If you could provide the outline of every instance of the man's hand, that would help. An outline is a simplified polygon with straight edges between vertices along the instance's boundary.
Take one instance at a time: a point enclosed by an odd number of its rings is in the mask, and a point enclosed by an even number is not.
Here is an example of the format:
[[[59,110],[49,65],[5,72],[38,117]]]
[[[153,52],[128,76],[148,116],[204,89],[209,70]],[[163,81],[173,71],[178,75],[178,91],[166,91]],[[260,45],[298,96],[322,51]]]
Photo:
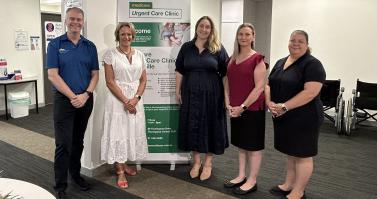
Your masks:
[[[84,106],[86,102],[89,98],[88,94],[86,93],[81,93],[83,94],[76,95],[72,98],[71,99],[71,104],[76,108],[80,108]]]

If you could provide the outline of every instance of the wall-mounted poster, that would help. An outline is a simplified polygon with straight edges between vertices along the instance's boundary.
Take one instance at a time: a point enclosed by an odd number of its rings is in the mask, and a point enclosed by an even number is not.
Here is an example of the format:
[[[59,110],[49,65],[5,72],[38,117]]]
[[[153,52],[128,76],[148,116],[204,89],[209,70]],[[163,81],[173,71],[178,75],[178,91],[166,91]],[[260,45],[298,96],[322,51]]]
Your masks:
[[[39,50],[40,48],[39,39],[41,38],[38,36],[30,36],[30,47],[31,51]]]
[[[46,50],[46,54],[47,52],[47,47],[50,41],[55,38],[63,34],[63,23],[61,22],[49,21],[45,21],[44,27],[44,31],[46,42],[45,40]]]
[[[19,51],[28,50],[29,50],[29,41],[28,32],[23,30],[16,30],[15,33],[15,49]]]

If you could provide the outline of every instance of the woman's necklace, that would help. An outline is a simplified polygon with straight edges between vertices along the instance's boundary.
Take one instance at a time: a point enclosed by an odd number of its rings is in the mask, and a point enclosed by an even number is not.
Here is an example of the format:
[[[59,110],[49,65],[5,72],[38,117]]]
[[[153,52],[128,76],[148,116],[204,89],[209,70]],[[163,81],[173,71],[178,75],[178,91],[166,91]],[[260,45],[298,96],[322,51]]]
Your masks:
[[[126,56],[130,54],[130,53],[132,50],[130,47],[130,52],[128,53],[126,53],[126,52],[122,50],[120,46],[118,46],[119,50],[124,54],[126,55]]]
[[[130,63],[132,63],[132,57],[131,54],[132,50],[130,47],[130,52],[128,53],[124,52],[121,48],[120,46],[118,47],[121,52],[126,55],[127,58]]]

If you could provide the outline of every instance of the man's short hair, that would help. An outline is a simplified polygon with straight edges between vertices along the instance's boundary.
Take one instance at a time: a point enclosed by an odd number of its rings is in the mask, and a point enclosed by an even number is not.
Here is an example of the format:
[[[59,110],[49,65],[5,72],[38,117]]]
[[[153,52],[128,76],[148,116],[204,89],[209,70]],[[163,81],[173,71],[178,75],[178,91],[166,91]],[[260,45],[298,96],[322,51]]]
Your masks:
[[[83,18],[84,16],[84,12],[81,8],[75,7],[71,7],[66,10],[66,15],[67,17],[67,13],[71,11],[76,11],[82,14]]]

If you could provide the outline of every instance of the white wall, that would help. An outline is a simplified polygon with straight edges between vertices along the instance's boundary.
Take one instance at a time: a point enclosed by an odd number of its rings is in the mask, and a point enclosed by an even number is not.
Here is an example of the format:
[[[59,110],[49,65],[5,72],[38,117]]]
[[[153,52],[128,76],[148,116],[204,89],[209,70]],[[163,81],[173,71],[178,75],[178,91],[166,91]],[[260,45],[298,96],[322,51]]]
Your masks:
[[[191,0],[191,21],[192,25],[190,31],[191,29],[191,35],[194,35],[195,29],[195,25],[198,19],[202,17],[203,16],[209,16],[214,22],[215,26],[218,31],[219,35],[221,35],[221,0],[204,0],[206,1],[200,0]]]
[[[115,39],[113,35],[116,26],[117,0],[111,0],[106,1],[98,0],[91,0],[89,1],[84,1],[83,8],[85,12],[85,32],[87,38],[96,44],[99,60],[101,59],[107,48],[115,47]],[[101,62],[100,63],[99,81],[95,91],[95,98],[93,111],[89,122],[87,131],[85,135],[84,144],[85,146],[82,158],[83,167],[89,169],[93,169],[102,164],[100,157],[100,141],[103,129],[103,115],[104,113],[103,104],[105,100],[106,87],[104,73],[104,69]],[[98,14],[98,10],[106,7],[106,14]]]
[[[20,69],[24,77],[37,76],[38,78],[38,97],[39,103],[44,103],[43,74],[41,31],[41,17],[40,13],[39,0],[0,0],[0,25],[1,29],[0,34],[0,57],[6,58],[8,63],[8,72],[12,71],[16,69]],[[31,50],[19,51],[15,50],[15,30],[20,29],[27,31],[29,36],[39,36],[40,38],[39,42],[40,50],[32,51]],[[31,94],[32,104],[35,104],[34,95],[34,87],[30,84],[24,84],[20,85],[15,85],[9,88],[9,92],[23,90],[27,91]],[[0,89],[0,109],[5,110],[4,99],[4,92],[2,86]]]
[[[290,34],[294,29],[302,29],[307,31],[309,35],[309,44],[312,48],[312,54],[320,60],[324,66],[327,73],[327,79],[342,79],[342,84],[345,88],[345,95],[347,100],[351,96],[351,92],[356,86],[356,79],[371,82],[377,82],[377,50],[376,46],[377,42],[377,0],[361,0],[357,1],[353,0],[288,0],[282,1],[278,0],[274,0],[272,12],[271,57],[271,64],[274,64],[278,59],[288,55],[288,51],[287,47]]]
[[[234,47],[234,41],[237,29],[239,25],[243,23],[243,18],[244,13],[243,12],[243,8],[244,0],[222,0],[222,20],[221,27],[222,25],[221,37],[221,41],[223,45],[227,51],[230,57],[232,55]]]
[[[86,14],[86,32],[87,38],[96,44],[100,60],[106,49],[115,46],[114,36],[113,34],[116,26],[117,2],[116,0],[101,1],[103,0],[89,0],[84,2],[84,10]],[[97,87],[95,91],[96,95],[94,108],[85,137],[84,144],[85,146],[82,161],[84,167],[91,170],[94,169],[102,164],[100,157],[100,139],[102,135],[103,125],[103,107],[106,88],[103,68],[101,66],[100,75],[100,79]],[[220,27],[221,15],[220,17],[221,7],[221,0],[209,0],[205,1],[199,0],[191,0],[191,23],[195,24],[196,22],[201,16],[206,15],[210,16],[214,21],[216,27]],[[106,8],[106,12],[98,12],[104,8]],[[194,28],[191,28],[192,34],[194,33]]]

